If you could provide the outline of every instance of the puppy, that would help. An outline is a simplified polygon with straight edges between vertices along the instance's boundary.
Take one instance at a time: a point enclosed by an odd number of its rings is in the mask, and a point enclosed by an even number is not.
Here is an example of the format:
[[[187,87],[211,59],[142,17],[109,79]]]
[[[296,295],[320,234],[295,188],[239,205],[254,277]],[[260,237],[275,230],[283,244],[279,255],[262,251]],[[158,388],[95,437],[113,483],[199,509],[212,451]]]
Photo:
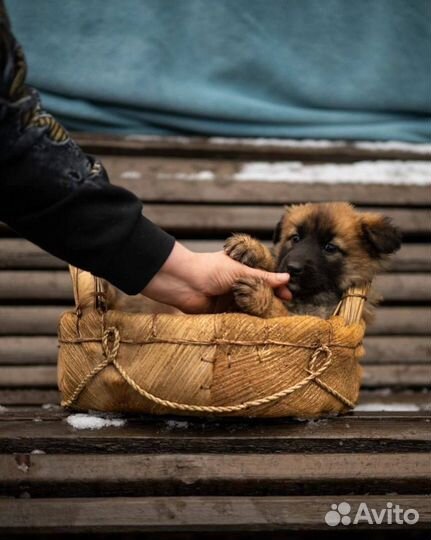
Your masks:
[[[294,296],[288,304],[275,296],[273,291],[262,279],[240,278],[233,287],[235,302],[241,311],[264,318],[268,318],[290,314],[311,315],[327,318],[331,316],[346,290],[350,287],[371,280],[379,270],[384,268],[389,255],[398,250],[401,244],[401,234],[388,218],[376,213],[361,213],[355,210],[352,205],[342,202],[294,205],[287,208],[275,230],[273,240],[274,246],[271,251],[257,240],[245,234],[236,234],[227,239],[224,251],[234,259],[249,266],[269,271],[286,272],[290,274],[289,288]],[[373,305],[378,298],[371,290],[364,311],[365,320],[370,320]]]

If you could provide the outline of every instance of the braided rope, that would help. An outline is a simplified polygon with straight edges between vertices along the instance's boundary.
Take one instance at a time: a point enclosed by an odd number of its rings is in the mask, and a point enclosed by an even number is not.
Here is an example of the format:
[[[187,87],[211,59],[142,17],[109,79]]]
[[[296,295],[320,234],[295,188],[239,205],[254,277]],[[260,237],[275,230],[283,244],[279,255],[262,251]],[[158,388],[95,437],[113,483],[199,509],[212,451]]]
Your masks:
[[[323,389],[325,390],[347,406],[352,409],[355,407],[355,403],[354,403],[341,394],[336,390],[321,380],[320,378],[316,377],[317,378],[313,381],[317,384]]]
[[[332,352],[327,345],[321,345],[315,349],[310,361],[310,365],[314,365],[321,353],[325,353],[326,359],[319,369],[308,373],[309,375],[294,385],[271,395],[261,398],[244,402],[236,405],[226,406],[207,406],[193,405],[175,402],[160,398],[142,388],[132,379],[118,362],[116,358],[121,343],[119,331],[113,327],[109,327],[104,333],[102,339],[102,345],[106,358],[87,375],[84,380],[80,383],[70,399],[63,403],[64,406],[70,406],[76,399],[89,380],[111,362],[124,379],[137,393],[156,404],[164,407],[183,411],[203,413],[229,413],[242,411],[252,407],[256,407],[268,404],[283,398],[302,388],[310,382],[315,380],[327,370],[332,361]],[[113,336],[113,344],[111,349],[109,346],[109,338]]]
[[[67,400],[62,401],[62,406],[67,407],[71,406],[76,400],[87,384],[91,379],[108,365],[113,362],[118,352],[120,345],[120,336],[118,330],[112,327],[105,332],[102,337],[102,347],[104,352],[105,358],[101,363],[95,366],[79,384],[75,389],[71,397]],[[109,348],[109,339],[111,335],[114,337],[114,343],[112,349]]]

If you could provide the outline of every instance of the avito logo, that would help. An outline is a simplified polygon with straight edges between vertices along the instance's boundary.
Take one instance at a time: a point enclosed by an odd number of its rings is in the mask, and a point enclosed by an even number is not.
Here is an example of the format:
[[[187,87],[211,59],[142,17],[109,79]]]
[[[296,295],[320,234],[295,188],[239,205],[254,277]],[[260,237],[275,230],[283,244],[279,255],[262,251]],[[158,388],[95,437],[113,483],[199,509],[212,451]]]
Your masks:
[[[366,523],[370,525],[390,524],[398,524],[413,525],[417,523],[419,519],[419,512],[412,508],[404,510],[400,505],[387,502],[385,507],[378,509],[369,507],[365,502],[361,502],[353,516],[352,514],[352,508],[350,504],[346,502],[342,502],[337,504],[331,504],[331,510],[326,513],[325,517],[325,521],[328,526],[334,527],[341,524],[345,526],[354,525],[361,523]]]

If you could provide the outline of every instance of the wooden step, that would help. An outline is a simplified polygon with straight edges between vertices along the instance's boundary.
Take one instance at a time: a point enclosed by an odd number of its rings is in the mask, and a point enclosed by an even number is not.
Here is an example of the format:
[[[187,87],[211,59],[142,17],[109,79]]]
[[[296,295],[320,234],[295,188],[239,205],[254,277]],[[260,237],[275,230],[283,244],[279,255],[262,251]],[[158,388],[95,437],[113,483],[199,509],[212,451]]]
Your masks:
[[[36,270],[32,271],[28,270],[2,270],[0,274],[0,300],[21,300],[66,301],[73,300],[72,286],[69,271],[49,270],[44,271]],[[383,274],[376,277],[375,282],[376,289],[382,294],[385,301],[400,301],[427,302],[431,300],[431,273],[397,273],[395,274]]]
[[[149,532],[153,535],[159,531],[172,532],[224,531],[224,535],[234,531],[329,530],[324,518],[334,501],[334,496],[313,496],[306,497],[254,497],[250,496],[240,497],[137,497],[46,499],[23,500],[7,499],[0,501],[0,533],[32,533],[36,530],[42,533],[70,533]],[[388,500],[404,509],[412,508],[419,512],[420,518],[414,530],[429,528],[431,521],[427,496],[414,495],[366,496],[367,504],[378,511],[385,508]],[[342,498],[356,512],[364,497],[348,495]],[[389,526],[365,523],[357,526],[361,529],[377,530]],[[392,531],[402,528],[405,534],[406,525],[390,525]]]
[[[209,236],[218,237],[228,235],[233,232],[246,232],[265,235],[270,237],[283,212],[283,205],[245,205],[225,204],[216,205],[208,204],[167,204],[149,203],[144,205],[144,214],[161,227],[175,234],[184,235],[190,235],[196,237]],[[364,209],[383,213],[394,221],[406,236],[417,235],[425,236],[429,234],[429,212],[424,209],[365,207]],[[16,236],[3,224],[0,228],[0,236]]]
[[[54,491],[57,497],[96,496],[100,495],[102,482],[104,496],[117,496],[134,495],[159,496],[168,494],[184,496],[199,493],[206,496],[221,495],[312,495],[323,484],[326,491],[334,494],[361,493],[385,494],[389,492],[410,493],[414,487],[416,494],[427,493],[429,474],[429,456],[425,453],[383,453],[373,454],[358,452],[354,453],[282,454],[142,454],[138,455],[108,454],[39,454],[25,453],[0,455],[1,496],[19,496],[24,491],[32,497],[49,497]]]
[[[0,238],[0,270],[7,270],[14,269],[18,270],[41,269],[52,270],[67,269],[67,263],[58,259],[26,240],[20,239]],[[431,246],[425,243],[423,244],[404,244],[399,252],[393,256],[390,272],[431,272]],[[204,252],[215,252],[223,249],[224,240],[182,240],[181,242],[193,251]],[[264,242],[265,244],[270,245],[270,242]]]
[[[106,155],[149,156],[179,156],[191,158],[206,156],[218,159],[226,157],[237,159],[243,158],[284,160],[285,159],[300,159],[306,161],[327,161],[341,162],[346,161],[386,159],[405,160],[425,160],[431,153],[430,145],[425,144],[364,141],[298,140],[300,139],[217,137],[187,136],[152,136],[138,135],[120,136],[98,133],[78,133],[72,133],[76,141],[88,152]]]
[[[369,182],[365,176],[360,182],[348,178],[355,174],[350,165],[338,165],[339,172],[344,168],[343,181],[336,178],[331,182],[319,180],[319,164],[296,163],[294,168],[296,172],[291,171],[292,166],[288,161],[267,163],[262,171],[262,166],[256,161],[187,159],[104,156],[102,160],[112,183],[132,191],[145,202],[182,202],[252,204],[288,204],[302,202],[345,201],[361,206],[367,205],[402,206],[424,206],[431,200],[427,185],[414,185],[414,172],[410,172],[410,183],[406,185],[390,185],[386,182]],[[311,181],[303,181],[304,175],[315,180]],[[274,177],[274,166],[277,172]]]

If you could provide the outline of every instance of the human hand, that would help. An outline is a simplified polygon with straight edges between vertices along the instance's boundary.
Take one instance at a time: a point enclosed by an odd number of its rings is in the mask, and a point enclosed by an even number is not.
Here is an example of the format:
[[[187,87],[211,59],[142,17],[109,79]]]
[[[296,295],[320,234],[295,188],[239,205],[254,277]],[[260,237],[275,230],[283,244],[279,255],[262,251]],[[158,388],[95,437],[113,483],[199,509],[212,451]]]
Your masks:
[[[274,273],[251,268],[233,260],[222,251],[211,253],[196,253],[189,250],[177,241],[170,255],[160,270],[147,285],[143,290],[141,294],[159,302],[174,306],[186,313],[212,313],[218,310],[222,304],[219,297],[230,297],[233,283],[240,277],[254,276],[263,278],[269,286],[275,289],[278,296],[284,300],[290,300],[292,296],[286,285],[289,280],[289,273]]]

